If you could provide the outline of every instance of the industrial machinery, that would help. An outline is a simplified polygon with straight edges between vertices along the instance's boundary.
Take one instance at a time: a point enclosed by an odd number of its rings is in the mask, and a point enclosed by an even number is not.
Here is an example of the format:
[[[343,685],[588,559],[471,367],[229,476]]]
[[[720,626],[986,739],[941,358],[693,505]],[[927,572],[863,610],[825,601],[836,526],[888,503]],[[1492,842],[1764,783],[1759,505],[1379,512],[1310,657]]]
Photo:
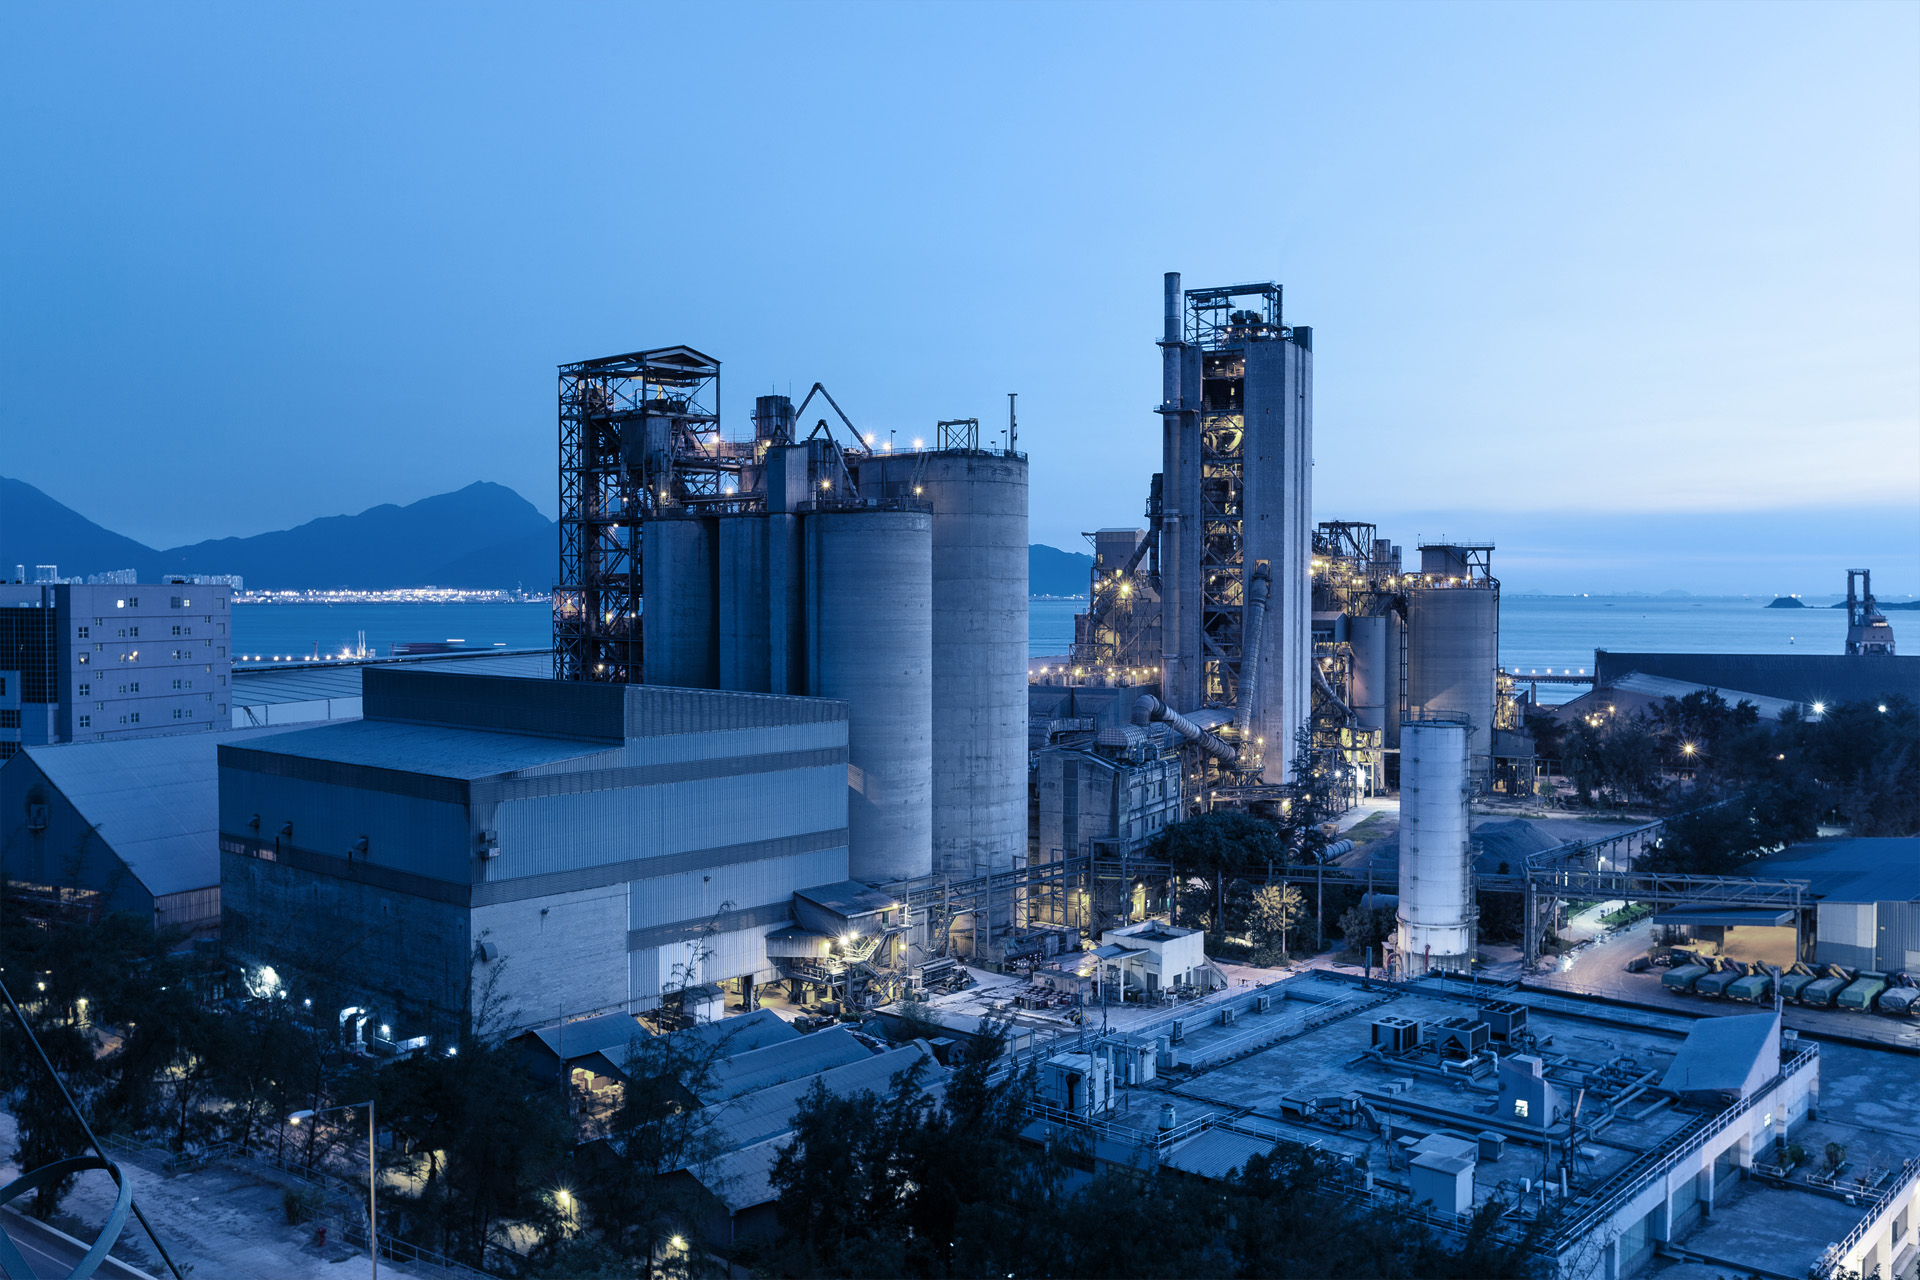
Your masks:
[[[1870,571],[1865,569],[1848,570],[1847,608],[1848,616],[1846,654],[1883,654],[1891,656],[1895,653],[1894,637],[1890,624],[1878,607],[1871,590]]]
[[[1838,965],[1827,965],[1825,975],[1804,986],[1800,993],[1800,1003],[1812,1007],[1831,1007],[1841,991],[1851,984],[1856,975],[1854,971]]]
[[[1840,992],[1836,999],[1837,1008],[1870,1011],[1875,1008],[1878,997],[1888,988],[1888,974],[1876,971],[1862,971],[1857,978]]]
[[[933,449],[917,437],[909,450],[861,433],[818,382],[797,409],[785,395],[756,399],[751,439],[728,440],[721,431],[719,361],[683,345],[576,363],[560,368],[561,561],[553,608],[556,678],[815,696],[848,701],[849,850],[852,875],[875,883],[940,873],[965,878],[1010,871],[1027,846],[1026,730],[1027,470],[1011,408],[1003,441],[982,443],[978,419],[940,421]],[[817,395],[833,413],[802,434],[806,411]]]
[[[1705,997],[1719,998],[1727,994],[1730,987],[1737,981],[1747,975],[1747,969],[1736,961],[1724,960],[1719,962],[1714,972],[1703,975],[1694,984],[1694,993]]]
[[[1670,968],[1661,978],[1662,986],[1668,990],[1678,993],[1690,992],[1701,978],[1714,972],[1714,964],[1710,961],[1704,961],[1688,956],[1690,962]]]

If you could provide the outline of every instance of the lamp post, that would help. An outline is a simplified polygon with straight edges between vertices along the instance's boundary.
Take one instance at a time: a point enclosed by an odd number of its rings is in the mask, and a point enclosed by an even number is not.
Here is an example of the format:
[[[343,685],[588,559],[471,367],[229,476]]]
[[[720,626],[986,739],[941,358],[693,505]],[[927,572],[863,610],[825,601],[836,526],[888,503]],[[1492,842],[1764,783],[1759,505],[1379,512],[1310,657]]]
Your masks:
[[[290,1124],[297,1125],[321,1114],[363,1106],[368,1109],[369,1196],[369,1247],[372,1280],[377,1280],[378,1270],[377,1209],[376,1195],[377,1183],[375,1104],[371,1099],[364,1102],[338,1105],[333,1107],[295,1111],[288,1118]]]

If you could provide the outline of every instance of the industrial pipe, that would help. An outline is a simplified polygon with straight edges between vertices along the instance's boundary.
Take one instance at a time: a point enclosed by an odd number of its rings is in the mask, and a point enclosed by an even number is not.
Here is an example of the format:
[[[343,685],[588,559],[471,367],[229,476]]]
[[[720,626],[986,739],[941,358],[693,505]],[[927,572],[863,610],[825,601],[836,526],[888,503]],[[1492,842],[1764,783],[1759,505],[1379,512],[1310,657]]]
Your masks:
[[[1210,755],[1225,762],[1233,762],[1236,757],[1235,749],[1214,735],[1206,733],[1184,716],[1168,707],[1158,698],[1150,694],[1142,694],[1136,701],[1132,717],[1134,723],[1143,727],[1156,720],[1166,723],[1183,737],[1199,746]]]
[[[1238,683],[1236,712],[1233,723],[1241,764],[1250,766],[1255,756],[1251,732],[1252,707],[1259,688],[1261,639],[1270,591],[1270,569],[1267,561],[1257,561],[1247,587],[1247,597],[1242,624],[1242,667]]]

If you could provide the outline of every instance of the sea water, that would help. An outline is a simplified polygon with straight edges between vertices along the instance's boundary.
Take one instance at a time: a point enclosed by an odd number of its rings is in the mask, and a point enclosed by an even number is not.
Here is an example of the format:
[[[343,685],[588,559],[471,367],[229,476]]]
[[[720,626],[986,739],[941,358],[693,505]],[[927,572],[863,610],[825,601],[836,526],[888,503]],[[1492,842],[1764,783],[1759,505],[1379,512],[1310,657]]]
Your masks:
[[[1844,651],[1846,611],[1832,608],[1772,609],[1759,597],[1576,597],[1515,595],[1502,599],[1500,647],[1501,662],[1511,670],[1591,671],[1596,647],[1615,651],[1838,654]],[[362,635],[369,653],[385,657],[394,643],[460,640],[467,649],[548,647],[552,636],[547,604],[465,603],[397,603],[393,604],[241,604],[232,610],[236,651],[244,663],[341,654],[358,649]],[[1072,640],[1074,615],[1085,608],[1084,600],[1032,600],[1029,609],[1029,643],[1032,654],[1065,654]],[[1896,632],[1907,616],[1920,623],[1920,614],[1894,614]]]

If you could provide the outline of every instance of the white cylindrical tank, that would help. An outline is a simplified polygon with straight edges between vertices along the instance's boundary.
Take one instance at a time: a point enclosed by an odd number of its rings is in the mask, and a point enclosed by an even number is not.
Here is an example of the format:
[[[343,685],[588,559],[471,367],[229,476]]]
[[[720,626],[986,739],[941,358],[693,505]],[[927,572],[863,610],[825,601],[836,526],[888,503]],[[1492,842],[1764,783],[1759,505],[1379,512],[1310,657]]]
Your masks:
[[[1024,457],[986,451],[959,450],[926,454],[917,497],[932,506],[932,834],[934,869],[960,878],[1010,870],[1028,845],[1028,692],[1028,466]]]
[[[1468,727],[1463,721],[1407,718],[1401,725],[1401,800],[1397,945],[1405,974],[1414,975],[1435,968],[1469,970],[1473,946],[1471,854],[1469,844]]]
[[[1407,709],[1410,714],[1462,714],[1471,723],[1470,770],[1476,782],[1484,784],[1491,771],[1498,664],[1498,589],[1483,582],[1472,586],[1415,588],[1408,595],[1407,680]]]
[[[932,869],[932,627],[931,518],[924,510],[848,510],[817,511],[804,517],[807,694],[849,702],[849,846],[851,878],[868,884],[928,875]]]
[[[715,546],[718,532],[712,519],[694,515],[674,515],[647,520],[643,533],[643,677],[646,684],[693,688],[715,688],[718,672],[715,583]]]

